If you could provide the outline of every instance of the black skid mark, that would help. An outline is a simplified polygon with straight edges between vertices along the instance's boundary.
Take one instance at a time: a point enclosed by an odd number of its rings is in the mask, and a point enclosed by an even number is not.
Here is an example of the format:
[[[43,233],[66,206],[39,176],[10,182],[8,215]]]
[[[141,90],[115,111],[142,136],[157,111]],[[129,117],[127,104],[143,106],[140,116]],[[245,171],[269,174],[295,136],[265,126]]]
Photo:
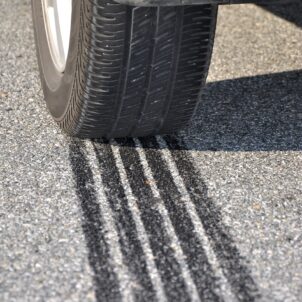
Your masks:
[[[171,243],[161,215],[157,208],[158,199],[153,194],[145,176],[143,168],[133,140],[132,139],[126,140],[122,139],[117,141],[119,145],[119,149],[123,164],[127,174],[128,180],[140,211],[141,218],[144,224],[145,229],[147,233],[151,248],[154,256],[154,260],[162,280],[166,295],[169,301],[186,301],[190,300],[181,271],[179,264],[176,260],[174,251],[171,247]]]
[[[82,226],[86,241],[88,252],[89,262],[94,274],[95,294],[98,302],[107,301],[120,301],[121,297],[119,289],[119,283],[111,265],[108,244],[105,238],[103,225],[101,211],[97,198],[93,176],[92,172],[85,154],[85,149],[81,142],[73,140],[69,146],[69,157],[76,186],[76,192],[79,199],[82,212]]]
[[[163,219],[157,209],[156,205],[159,201],[154,197],[145,175],[138,152],[132,139],[121,139],[116,141],[118,141],[121,155],[127,174],[129,182],[138,201],[140,211],[148,233],[151,246],[156,257],[158,270],[161,274],[168,298],[172,301],[185,301],[189,300],[179,266],[174,257],[174,251],[170,249],[170,241],[164,225]],[[184,208],[179,202],[180,197],[175,188],[171,187],[171,171],[165,166],[163,162],[159,161],[160,155],[159,150],[151,150],[144,149],[149,164],[159,188],[161,197],[166,208],[177,236],[180,242],[180,246],[185,255],[190,272],[200,297],[201,301],[221,301],[221,297],[216,294],[217,283],[212,269],[207,258],[202,245],[194,232],[194,228],[188,214]]]
[[[175,162],[178,170],[183,180],[190,197],[194,204],[197,212],[207,235],[211,241],[215,253],[226,277],[233,291],[236,295],[239,301],[256,301],[259,297],[259,293],[256,284],[253,279],[248,268],[244,263],[245,259],[241,256],[239,251],[229,233],[227,228],[223,223],[221,217],[221,213],[212,200],[208,196],[208,190],[206,185],[193,163],[188,153],[184,142],[173,136],[165,136],[164,138]]]
[[[152,172],[158,188],[161,197],[169,214],[172,223],[180,243],[180,245],[186,257],[188,267],[200,297],[202,301],[222,301],[222,297],[219,297],[217,293],[217,289],[219,285],[214,272],[207,258],[207,256],[198,235],[196,233],[194,225],[189,214],[176,185],[175,184],[172,173],[167,166],[161,155],[160,149],[154,137],[140,139],[140,140],[145,152],[147,160]]]
[[[107,141],[95,140],[93,143],[100,170],[106,196],[114,215],[114,219],[119,236],[119,241],[124,259],[124,261],[135,280],[133,280],[137,285],[133,290],[136,301],[156,301],[155,290],[152,285],[150,277],[148,273],[146,261],[142,246],[138,236],[135,223],[130,209],[125,191],[123,187],[111,148]]]

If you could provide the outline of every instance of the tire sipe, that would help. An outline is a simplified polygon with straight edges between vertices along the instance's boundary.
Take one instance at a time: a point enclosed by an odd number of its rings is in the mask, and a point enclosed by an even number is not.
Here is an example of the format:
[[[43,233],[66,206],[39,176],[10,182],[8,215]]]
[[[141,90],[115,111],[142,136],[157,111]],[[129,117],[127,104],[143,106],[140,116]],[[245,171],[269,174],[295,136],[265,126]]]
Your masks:
[[[217,13],[217,5],[209,5],[174,7],[133,7],[122,5],[110,0],[73,0],[69,49],[64,71],[60,71],[54,62],[49,45],[42,4],[42,0],[32,0],[35,34],[41,80],[47,105],[53,117],[60,127],[70,135],[85,138],[141,136],[172,133],[184,128],[189,122],[199,101],[200,91],[206,80],[212,51]]]

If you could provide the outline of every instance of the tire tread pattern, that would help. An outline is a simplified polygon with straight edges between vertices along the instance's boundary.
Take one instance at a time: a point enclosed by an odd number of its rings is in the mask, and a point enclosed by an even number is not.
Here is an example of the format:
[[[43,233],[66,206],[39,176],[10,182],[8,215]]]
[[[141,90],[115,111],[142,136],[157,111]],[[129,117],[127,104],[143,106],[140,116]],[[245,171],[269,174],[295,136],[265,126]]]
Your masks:
[[[118,4],[111,0],[82,0],[80,42],[78,46],[78,54],[77,69],[72,92],[66,113],[59,123],[62,128],[71,135],[89,138],[104,137],[108,138],[130,136],[142,136],[175,132],[185,127],[190,120],[198,103],[201,89],[205,82],[209,66],[213,43],[216,21],[217,5],[210,5],[175,7],[132,7]]]

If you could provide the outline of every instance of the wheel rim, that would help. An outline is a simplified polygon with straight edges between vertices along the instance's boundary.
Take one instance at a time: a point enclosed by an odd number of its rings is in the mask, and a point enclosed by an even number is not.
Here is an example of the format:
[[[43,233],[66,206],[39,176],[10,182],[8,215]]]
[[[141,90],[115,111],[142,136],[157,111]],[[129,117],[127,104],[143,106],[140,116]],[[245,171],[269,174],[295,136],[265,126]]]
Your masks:
[[[70,40],[71,25],[72,11],[72,0],[42,0],[43,11],[44,19],[48,41],[48,43],[52,58],[54,64],[59,72],[64,72],[68,55]]]

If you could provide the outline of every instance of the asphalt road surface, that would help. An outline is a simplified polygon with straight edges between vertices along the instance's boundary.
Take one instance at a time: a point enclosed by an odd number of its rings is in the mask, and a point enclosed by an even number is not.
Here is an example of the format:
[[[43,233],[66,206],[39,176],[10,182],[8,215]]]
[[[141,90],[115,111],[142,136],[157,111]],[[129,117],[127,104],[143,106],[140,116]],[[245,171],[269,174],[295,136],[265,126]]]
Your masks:
[[[220,9],[215,49],[207,86],[202,97],[202,101],[190,128],[177,136],[111,141],[82,141],[69,138],[61,133],[47,112],[40,86],[36,61],[29,0],[0,0],[0,295],[0,301],[199,301],[302,301],[302,45],[302,5],[265,8],[253,5],[225,6]]]

